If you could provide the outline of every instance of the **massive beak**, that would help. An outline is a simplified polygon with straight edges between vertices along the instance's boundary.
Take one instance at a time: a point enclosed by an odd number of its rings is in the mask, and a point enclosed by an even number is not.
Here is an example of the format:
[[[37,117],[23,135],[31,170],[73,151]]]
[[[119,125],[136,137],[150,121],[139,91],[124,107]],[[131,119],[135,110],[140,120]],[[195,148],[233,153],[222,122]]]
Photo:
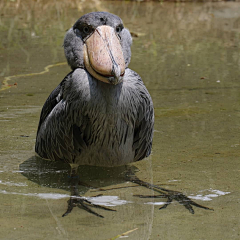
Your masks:
[[[125,63],[124,59],[121,45],[119,39],[116,34],[112,27],[103,25],[104,26],[97,27],[92,35],[85,41],[84,48],[84,63],[87,70],[91,75],[97,79],[107,83],[110,83],[115,85],[122,82],[123,76],[125,72]]]

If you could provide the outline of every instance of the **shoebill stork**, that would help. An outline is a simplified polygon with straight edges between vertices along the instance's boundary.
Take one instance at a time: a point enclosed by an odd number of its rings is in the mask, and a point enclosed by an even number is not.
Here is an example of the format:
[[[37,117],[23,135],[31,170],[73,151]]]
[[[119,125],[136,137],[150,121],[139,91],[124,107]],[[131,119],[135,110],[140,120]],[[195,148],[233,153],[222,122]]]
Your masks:
[[[55,161],[62,161],[70,164],[74,173],[79,165],[87,165],[111,167],[127,164],[144,159],[150,155],[152,146],[154,119],[154,111],[152,99],[140,76],[128,67],[131,57],[131,49],[132,39],[129,31],[125,28],[121,19],[116,15],[106,12],[92,12],[81,17],[76,22],[67,32],[64,41],[64,49],[66,58],[72,70],[52,92],[46,101],[42,109],[36,140],[35,152],[41,157]],[[165,189],[142,181],[133,175],[130,180],[140,185],[154,189],[161,192],[160,197],[167,197],[168,200],[164,208],[174,199],[178,201],[193,213],[191,205],[200,206],[189,199],[181,193]],[[96,207],[111,210],[94,204],[85,199],[77,198],[72,198],[69,203],[68,210],[63,216],[67,215],[72,209],[77,204],[89,212],[101,217],[103,217],[89,207]]]

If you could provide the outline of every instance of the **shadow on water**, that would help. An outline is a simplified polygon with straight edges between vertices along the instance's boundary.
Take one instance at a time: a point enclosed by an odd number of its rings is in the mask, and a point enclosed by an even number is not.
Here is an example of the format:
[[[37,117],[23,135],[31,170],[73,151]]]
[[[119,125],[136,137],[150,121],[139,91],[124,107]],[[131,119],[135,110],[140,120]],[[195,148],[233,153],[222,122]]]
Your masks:
[[[132,187],[138,187],[139,185],[112,187],[117,185],[126,183],[128,173],[134,174],[139,170],[134,166],[122,166],[109,168],[105,167],[87,166],[79,166],[77,172],[73,176],[69,165],[61,162],[56,162],[43,159],[37,156],[33,156],[19,165],[19,169],[22,175],[26,177],[29,180],[43,187],[54,188],[69,191],[71,195],[67,205],[72,209],[66,212],[63,216],[68,214],[72,211],[73,207],[78,206],[97,216],[104,217],[89,208],[94,207],[106,210],[116,211],[102,206],[115,206],[124,204],[128,201],[118,200],[120,196],[105,196],[102,194],[98,194],[95,196],[89,196],[83,197],[83,195],[91,189],[96,192],[101,193],[101,192],[108,193],[108,190]],[[83,198],[88,203],[83,205],[77,204],[76,200],[82,201]],[[55,194],[55,198],[65,197],[65,195],[59,195]],[[74,204],[70,202],[74,200]],[[91,200],[92,204],[89,204]]]
[[[82,228],[86,225],[94,227],[98,226],[97,230],[83,232],[81,239],[96,239],[96,234],[99,230],[104,231],[106,226],[110,224],[114,227],[105,234],[113,237],[120,224],[127,231],[132,232],[133,239],[139,239],[144,235],[144,239],[148,239],[151,233],[154,206],[142,203],[143,201],[133,196],[136,193],[142,193],[139,186],[132,183],[126,182],[126,174],[129,170],[133,173],[138,173],[138,168],[132,165],[109,168],[104,167],[84,166],[80,166],[77,173],[78,191],[79,195],[97,205],[100,205],[100,209],[93,210],[104,217],[104,221],[97,217],[88,213],[82,209],[74,209],[70,215],[65,218],[61,217],[67,209],[67,202],[71,196],[72,180],[70,165],[60,162],[48,161],[37,156],[33,156],[28,159],[19,165],[19,173],[31,182],[38,185],[27,190],[26,195],[31,202],[30,198],[34,198],[37,203],[39,198],[47,201],[47,208],[58,222],[64,221],[64,225],[73,222],[77,220]],[[105,208],[109,208],[115,211],[103,211],[101,207]],[[147,171],[151,178],[152,172],[148,167]],[[106,236],[102,231],[101,236]],[[38,212],[38,207],[34,209]],[[23,194],[21,190],[19,195]],[[124,232],[117,232],[122,234]]]
[[[5,82],[7,88],[0,88],[0,151],[0,196],[1,202],[0,221],[1,239],[94,239],[105,240],[137,228],[128,235],[130,240],[161,239],[187,239],[239,239],[240,225],[239,211],[240,187],[239,175],[240,97],[239,93],[240,63],[240,2],[177,3],[153,2],[144,3],[128,1],[91,1],[67,0],[59,1],[33,0],[17,1],[1,0],[0,5],[0,80]],[[79,186],[79,193],[88,198],[103,193],[102,203],[118,211],[115,212],[96,210],[106,218],[101,219],[80,209],[74,209],[68,217],[61,218],[67,207],[67,201],[71,194],[69,177],[70,169],[68,165],[45,161],[32,157],[40,111],[47,97],[70,70],[66,63],[62,46],[63,39],[66,31],[84,13],[97,10],[111,12],[121,17],[126,27],[137,36],[133,39],[131,68],[141,76],[153,99],[155,111],[155,131],[151,161],[147,159],[134,164],[140,171],[135,174],[142,180],[182,192],[199,203],[214,208],[214,212],[196,208],[194,216],[176,202],[163,211],[157,209],[164,204],[156,199],[142,199],[133,196],[153,193],[144,187],[128,187],[135,185],[126,181],[120,170],[83,167],[77,172],[86,186]],[[43,68],[53,66],[47,72]],[[99,191],[100,187],[108,191]]]
[[[37,156],[33,156],[19,165],[19,169],[22,175],[26,177],[29,180],[38,184],[41,186],[66,190],[70,190],[70,177],[71,170],[69,165],[61,162],[56,162],[43,159]],[[126,166],[123,166],[111,168],[104,167],[86,166],[80,166],[78,169],[77,175],[80,180],[79,184],[81,189],[79,189],[82,195],[87,190],[84,188],[94,188],[96,189],[110,186],[115,185],[126,182],[126,177],[124,177],[126,170]],[[134,166],[130,166],[132,172],[136,172],[139,170]]]
[[[21,164],[20,163],[19,169],[22,175],[26,177],[31,181],[36,183],[41,186],[66,190],[71,192],[71,196],[68,204],[71,209],[64,214],[68,215],[72,210],[76,203],[70,203],[72,198],[77,202],[76,198],[83,198],[83,195],[90,189],[95,189],[100,192],[103,191],[107,192],[104,187],[114,186],[125,183],[128,180],[140,184],[132,186],[133,187],[143,186],[154,190],[156,194],[152,193],[151,195],[136,195],[136,197],[144,198],[167,199],[159,209],[163,209],[172,203],[173,200],[177,201],[192,213],[194,213],[193,206],[209,210],[209,208],[198,204],[180,192],[171,190],[140,180],[135,174],[138,170],[138,168],[132,165],[128,165],[110,168],[105,167],[87,166],[79,166],[76,174],[72,174],[68,164],[65,164],[61,162],[56,162],[43,159],[37,156],[33,156]],[[104,208],[100,205],[109,205],[101,201],[99,205],[94,204],[90,207]],[[103,216],[93,212],[88,208],[84,209],[89,212],[101,217]],[[113,187],[109,189],[114,189],[127,188],[125,187],[117,188]],[[97,194],[96,198],[102,196],[102,194]],[[80,205],[83,210],[86,205]],[[90,203],[88,199],[87,201],[88,205]],[[112,209],[104,209],[108,211]]]

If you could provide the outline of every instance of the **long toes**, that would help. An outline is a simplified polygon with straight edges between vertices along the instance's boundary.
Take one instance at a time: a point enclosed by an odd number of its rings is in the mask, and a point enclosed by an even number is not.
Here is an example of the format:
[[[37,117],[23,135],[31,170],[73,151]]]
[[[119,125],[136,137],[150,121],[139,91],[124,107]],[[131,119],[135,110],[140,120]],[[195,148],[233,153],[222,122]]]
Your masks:
[[[68,202],[68,206],[67,211],[61,216],[63,217],[67,216],[70,212],[71,213],[72,210],[74,206],[74,204],[71,198]]]
[[[168,200],[167,201],[163,206],[159,208],[159,210],[167,208],[169,204],[170,205],[172,202],[172,197],[171,199],[168,195]]]
[[[61,216],[64,217],[68,215],[70,212],[71,214],[71,212],[73,208],[73,206],[69,206],[71,207],[68,207],[67,211]]]
[[[70,212],[71,214],[72,208],[70,211],[68,210],[61,216],[64,217],[68,215]]]
[[[116,211],[116,210],[109,208],[107,208],[107,207],[95,204],[94,204],[87,200],[84,200],[84,202],[85,202],[91,206],[92,207],[93,207],[105,210],[110,211]]]
[[[190,199],[190,204],[195,206],[201,208],[208,210],[210,210],[214,211],[214,209],[206,207],[195,202],[191,200]]]
[[[67,216],[73,209],[73,208],[77,206],[78,207],[85,210],[90,213],[95,215],[96,216],[103,218],[104,218],[103,216],[99,214],[92,210],[91,209],[90,207],[93,207],[109,211],[117,211],[113,209],[111,209],[106,207],[91,203],[91,202],[85,199],[80,198],[76,197],[72,197],[68,202],[68,206],[67,211],[61,216],[63,217]]]
[[[160,206],[159,210],[164,209],[168,207],[169,203],[164,204],[161,208]]]
[[[90,209],[87,205],[82,202],[76,206],[78,206],[78,207],[83,209],[92,214],[93,214],[98,217],[105,218],[103,216]]]
[[[206,207],[197,203],[193,201],[189,198],[186,196],[182,194],[181,193],[178,197],[177,195],[177,201],[181,204],[185,206],[185,208],[187,208],[190,212],[190,213],[194,214],[194,210],[193,210],[192,206],[194,206],[208,210],[213,210],[213,209]]]
[[[183,204],[185,208],[189,210],[190,213],[194,214],[194,210],[190,204],[189,203],[187,204]]]

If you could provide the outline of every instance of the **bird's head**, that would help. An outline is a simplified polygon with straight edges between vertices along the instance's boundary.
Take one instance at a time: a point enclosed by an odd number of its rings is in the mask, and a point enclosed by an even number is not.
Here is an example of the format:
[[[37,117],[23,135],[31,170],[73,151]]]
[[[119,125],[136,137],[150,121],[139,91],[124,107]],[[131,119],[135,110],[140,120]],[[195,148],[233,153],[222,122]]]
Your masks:
[[[122,82],[125,70],[130,62],[131,56],[131,49],[132,39],[129,31],[125,28],[121,19],[116,15],[106,12],[93,12],[85,15],[80,18],[66,34],[64,41],[64,45],[65,55],[69,64],[73,70],[77,68],[85,68],[94,78],[107,83],[115,85]]]

